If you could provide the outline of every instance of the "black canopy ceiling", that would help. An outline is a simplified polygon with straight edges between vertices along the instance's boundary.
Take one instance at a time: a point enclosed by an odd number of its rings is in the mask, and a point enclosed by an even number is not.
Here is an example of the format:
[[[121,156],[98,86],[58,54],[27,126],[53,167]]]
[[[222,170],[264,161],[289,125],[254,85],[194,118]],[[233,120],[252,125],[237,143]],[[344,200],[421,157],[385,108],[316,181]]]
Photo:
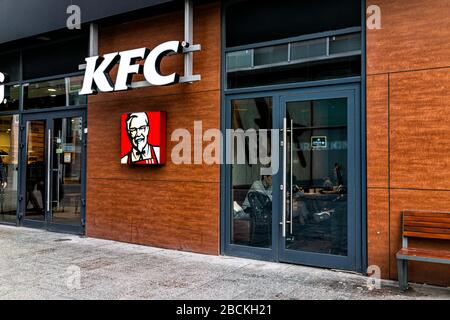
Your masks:
[[[66,12],[68,6],[73,4],[79,6],[81,10],[81,17],[82,23],[89,22],[123,13],[129,12],[147,7],[169,2],[175,0],[0,0],[0,43],[3,43],[36,35],[60,29],[65,27],[68,16]]]

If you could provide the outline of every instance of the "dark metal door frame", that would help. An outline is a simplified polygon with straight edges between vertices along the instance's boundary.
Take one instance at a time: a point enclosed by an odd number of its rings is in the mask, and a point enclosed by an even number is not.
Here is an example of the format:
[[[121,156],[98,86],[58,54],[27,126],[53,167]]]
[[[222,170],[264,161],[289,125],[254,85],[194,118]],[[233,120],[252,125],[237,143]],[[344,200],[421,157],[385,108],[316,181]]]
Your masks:
[[[85,211],[86,195],[86,157],[87,135],[85,129],[87,126],[87,114],[85,109],[70,110],[47,112],[23,114],[20,121],[20,129],[21,133],[20,138],[19,177],[20,184],[19,187],[19,204],[18,225],[28,227],[43,229],[50,231],[78,234],[84,234],[85,230],[86,210]],[[48,168],[53,168],[53,156],[49,158],[51,145],[49,145],[49,129],[53,137],[53,120],[68,117],[82,117],[83,128],[82,141],[81,186],[80,221],[80,225],[78,226],[59,224],[50,222],[51,214],[51,205],[49,204],[49,210],[45,210],[45,221],[35,221],[26,219],[26,172],[27,150],[28,146],[26,121],[39,120],[44,120],[46,124],[45,129],[45,166],[46,170],[45,181],[46,190],[52,190],[51,181],[48,181]],[[47,205],[43,203],[44,208]]]

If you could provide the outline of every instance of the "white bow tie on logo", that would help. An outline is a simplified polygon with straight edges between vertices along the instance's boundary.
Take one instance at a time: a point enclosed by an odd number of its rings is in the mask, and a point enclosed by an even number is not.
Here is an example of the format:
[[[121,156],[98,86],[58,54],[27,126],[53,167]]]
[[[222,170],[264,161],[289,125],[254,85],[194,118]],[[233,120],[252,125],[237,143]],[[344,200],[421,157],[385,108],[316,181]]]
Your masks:
[[[4,74],[0,72],[0,104],[5,103],[6,105],[5,93],[5,89],[3,84],[6,78]]]

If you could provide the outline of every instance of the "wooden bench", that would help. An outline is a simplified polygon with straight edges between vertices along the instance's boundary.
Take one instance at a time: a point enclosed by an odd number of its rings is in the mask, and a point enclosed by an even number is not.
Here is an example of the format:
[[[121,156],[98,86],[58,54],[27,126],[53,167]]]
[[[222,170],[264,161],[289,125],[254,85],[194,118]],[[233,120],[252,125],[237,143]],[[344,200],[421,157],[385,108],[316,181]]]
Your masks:
[[[422,238],[431,239],[450,240],[450,213],[422,211],[403,211],[402,218],[402,247],[396,254],[398,270],[398,276],[400,291],[404,292],[408,287],[408,261],[415,261],[446,264],[450,264],[450,251],[442,250],[435,250],[415,248],[408,247],[408,238]]]

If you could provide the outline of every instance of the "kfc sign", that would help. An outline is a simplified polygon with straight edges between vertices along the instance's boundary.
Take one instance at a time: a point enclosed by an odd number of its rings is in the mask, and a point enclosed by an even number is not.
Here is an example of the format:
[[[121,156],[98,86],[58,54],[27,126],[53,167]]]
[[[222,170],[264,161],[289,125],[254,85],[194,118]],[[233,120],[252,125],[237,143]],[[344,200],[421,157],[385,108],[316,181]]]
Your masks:
[[[0,104],[1,104],[5,103],[6,105],[7,100],[5,98],[5,88],[4,83],[6,80],[6,75],[0,72]]]
[[[131,113],[123,114],[121,118],[121,164],[136,165],[160,165],[166,163],[166,116],[165,112],[137,112]]]
[[[159,45],[152,50],[146,48],[142,48],[106,54],[102,57],[98,56],[94,56],[86,58],[86,69],[82,89],[79,94],[84,95],[94,94],[98,92],[108,92],[128,90],[131,84],[132,78],[134,74],[143,74],[145,78],[151,85],[160,86],[175,84],[179,82],[179,76],[176,72],[168,75],[162,75],[160,71],[161,60],[170,53],[182,53],[185,44],[179,41],[169,41]],[[109,74],[110,70],[119,62],[118,74],[114,85]],[[144,65],[135,63],[139,60],[145,60]]]

